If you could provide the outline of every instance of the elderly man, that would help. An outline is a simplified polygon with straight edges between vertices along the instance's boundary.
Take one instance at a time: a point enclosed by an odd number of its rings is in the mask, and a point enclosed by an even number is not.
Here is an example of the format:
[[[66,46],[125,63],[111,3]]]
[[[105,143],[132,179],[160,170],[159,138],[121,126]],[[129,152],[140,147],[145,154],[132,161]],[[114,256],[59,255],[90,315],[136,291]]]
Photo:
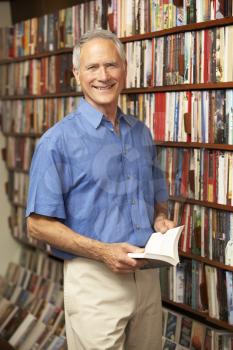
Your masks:
[[[156,164],[155,148],[148,128],[134,117],[124,114],[117,106],[119,96],[124,86],[127,67],[123,46],[116,36],[110,32],[99,29],[85,34],[74,49],[73,56],[74,75],[83,92],[84,97],[75,112],[71,113],[45,133],[37,146],[32,162],[30,174],[30,186],[27,210],[28,231],[31,236],[51,244],[54,255],[64,258],[64,300],[66,320],[66,331],[69,350],[96,350],[119,349],[157,350],[161,349],[161,301],[158,271],[145,265],[146,261],[128,257],[129,252],[141,251],[153,231],[157,230],[164,232],[174,224],[166,218],[166,208],[167,194],[163,175]]]

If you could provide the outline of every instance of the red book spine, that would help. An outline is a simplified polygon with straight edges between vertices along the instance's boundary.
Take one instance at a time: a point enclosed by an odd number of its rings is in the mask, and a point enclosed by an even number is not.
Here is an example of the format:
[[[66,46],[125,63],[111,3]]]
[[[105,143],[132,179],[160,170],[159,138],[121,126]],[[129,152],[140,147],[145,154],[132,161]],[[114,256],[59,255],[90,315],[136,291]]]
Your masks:
[[[166,117],[166,93],[161,93],[161,105],[160,122],[160,139],[161,141],[165,140],[165,133]]]
[[[189,165],[190,153],[188,149],[185,149],[183,155],[182,173],[181,184],[181,188],[180,192],[181,196],[186,197],[188,196],[188,187],[189,169]]]
[[[204,171],[203,188],[203,200],[206,201],[207,201],[207,196],[208,192],[207,187],[207,180],[209,177],[209,167],[208,156],[207,152],[204,152],[204,162],[205,166]]]
[[[204,30],[204,83],[208,82],[208,68],[209,64],[208,60],[209,58],[209,54],[208,49],[209,51],[208,42],[208,31],[206,30]]]
[[[218,182],[217,178],[218,166],[218,160],[220,153],[221,152],[215,151],[213,153],[213,202],[217,202],[217,190]]]
[[[188,101],[188,112],[191,116],[193,114],[191,114],[192,112],[192,93],[191,91],[187,91],[186,93]],[[191,133],[189,134],[187,134],[187,142],[191,142]]]

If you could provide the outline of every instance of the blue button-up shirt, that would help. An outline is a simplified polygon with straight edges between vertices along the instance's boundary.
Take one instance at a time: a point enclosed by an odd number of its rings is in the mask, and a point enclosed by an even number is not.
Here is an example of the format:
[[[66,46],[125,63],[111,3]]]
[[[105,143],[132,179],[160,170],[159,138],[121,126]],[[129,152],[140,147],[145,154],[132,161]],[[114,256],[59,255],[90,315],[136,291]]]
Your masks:
[[[112,123],[107,120],[104,115],[82,99],[76,111],[70,114],[47,131],[41,138],[37,146],[31,163],[29,192],[26,216],[35,213],[58,219],[79,234],[104,242],[127,242],[139,246],[144,246],[153,231],[154,209],[156,202],[162,202],[167,200],[167,192],[163,174],[156,163],[155,147],[149,130],[142,122],[131,116],[123,114],[118,108],[117,116],[119,123],[120,133],[118,134],[114,131]],[[54,254],[66,260],[75,256],[53,248]]]

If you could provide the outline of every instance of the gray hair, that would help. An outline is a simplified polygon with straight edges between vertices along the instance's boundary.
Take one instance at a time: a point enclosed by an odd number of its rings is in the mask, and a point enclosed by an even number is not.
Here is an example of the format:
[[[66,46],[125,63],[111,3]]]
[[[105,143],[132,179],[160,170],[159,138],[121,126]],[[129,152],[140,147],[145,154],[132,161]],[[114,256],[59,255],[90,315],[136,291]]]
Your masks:
[[[124,47],[123,45],[116,35],[110,31],[99,28],[89,31],[82,35],[79,41],[75,46],[73,50],[73,67],[78,70],[80,65],[80,55],[82,46],[87,42],[91,40],[96,38],[100,38],[108,40],[110,40],[114,43],[123,62],[126,63],[126,57]]]

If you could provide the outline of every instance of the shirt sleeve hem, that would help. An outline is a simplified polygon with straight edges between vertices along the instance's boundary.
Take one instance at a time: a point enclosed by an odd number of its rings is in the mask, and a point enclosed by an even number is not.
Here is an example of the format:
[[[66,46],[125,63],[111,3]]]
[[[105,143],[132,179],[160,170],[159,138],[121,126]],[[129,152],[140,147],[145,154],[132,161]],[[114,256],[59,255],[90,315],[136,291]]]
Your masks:
[[[40,215],[57,218],[64,220],[66,219],[66,215],[65,215],[63,210],[58,208],[55,208],[51,206],[47,206],[39,207],[41,206],[37,206],[33,208],[28,208],[27,207],[25,216],[27,217],[31,215],[30,214],[34,213]]]

